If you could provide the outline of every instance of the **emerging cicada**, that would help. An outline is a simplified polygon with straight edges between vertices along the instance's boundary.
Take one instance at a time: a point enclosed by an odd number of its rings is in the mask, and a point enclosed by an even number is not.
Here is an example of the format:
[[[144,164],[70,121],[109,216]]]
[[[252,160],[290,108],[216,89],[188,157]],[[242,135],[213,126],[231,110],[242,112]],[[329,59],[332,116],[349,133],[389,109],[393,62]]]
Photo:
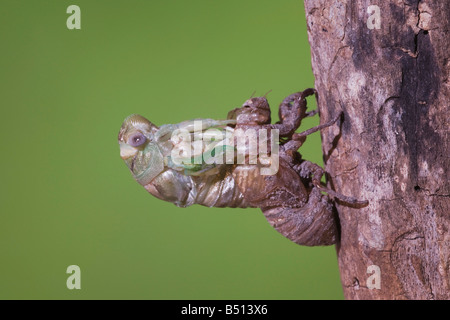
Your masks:
[[[332,198],[337,198],[346,203],[363,205],[368,203],[341,195],[323,186],[320,181],[324,171],[318,165],[302,159],[297,151],[308,135],[333,124],[339,119],[340,115],[328,122],[301,133],[295,133],[304,117],[316,115],[315,111],[307,112],[306,97],[317,93],[315,89],[308,89],[302,92],[295,93],[284,99],[279,108],[279,122],[271,125],[271,111],[266,97],[258,97],[247,100],[242,107],[230,111],[226,120],[200,119],[158,127],[140,115],[132,115],[125,119],[119,133],[120,154],[136,180],[150,193],[160,199],[171,202],[180,207],[184,207],[196,204],[212,207],[260,207],[270,224],[279,232],[296,243],[309,246],[335,244],[338,239],[338,224],[333,208]]]

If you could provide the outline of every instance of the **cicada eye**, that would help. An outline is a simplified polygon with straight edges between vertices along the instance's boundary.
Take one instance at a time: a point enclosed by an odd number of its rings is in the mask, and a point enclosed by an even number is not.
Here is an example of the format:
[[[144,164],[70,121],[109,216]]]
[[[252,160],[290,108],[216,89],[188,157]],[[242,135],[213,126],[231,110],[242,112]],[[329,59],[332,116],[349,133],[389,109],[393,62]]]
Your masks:
[[[138,147],[145,143],[146,141],[146,137],[141,133],[139,132],[134,134],[129,137],[127,142],[130,146],[134,147]]]

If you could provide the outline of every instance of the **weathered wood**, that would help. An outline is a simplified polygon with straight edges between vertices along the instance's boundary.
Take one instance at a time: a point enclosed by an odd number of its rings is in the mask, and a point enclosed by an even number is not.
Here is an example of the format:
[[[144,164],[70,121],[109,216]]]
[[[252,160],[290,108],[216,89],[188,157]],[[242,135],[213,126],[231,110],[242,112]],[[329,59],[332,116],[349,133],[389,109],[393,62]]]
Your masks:
[[[338,246],[338,257],[344,293],[347,299],[450,299],[450,191],[449,178],[450,47],[449,43],[450,9],[448,1],[432,0],[383,1],[345,0],[304,0],[312,57],[312,65],[318,91],[321,121],[325,122],[344,110],[344,118],[340,130],[329,128],[322,130],[324,158],[330,186],[340,193],[371,201],[368,207],[358,209],[338,204],[342,240]],[[381,289],[369,289],[366,282],[370,275],[366,269],[372,265],[379,266],[381,273]],[[369,17],[368,8],[372,4],[380,8],[380,29],[370,29],[367,24]]]

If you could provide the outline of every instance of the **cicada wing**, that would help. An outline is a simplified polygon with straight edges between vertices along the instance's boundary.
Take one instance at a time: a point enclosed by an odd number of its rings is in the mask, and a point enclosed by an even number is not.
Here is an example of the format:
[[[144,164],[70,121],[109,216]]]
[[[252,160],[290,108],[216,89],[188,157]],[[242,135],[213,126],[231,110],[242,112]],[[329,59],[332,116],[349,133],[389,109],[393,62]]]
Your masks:
[[[163,147],[167,165],[171,168],[182,172],[186,175],[196,175],[194,176],[216,174],[221,166],[225,166],[234,163],[234,150],[233,135],[234,129],[230,126],[237,122],[232,119],[225,120],[203,119],[196,119],[182,122],[174,125],[165,125],[161,127],[158,133],[157,138],[160,144],[166,147]]]
[[[234,119],[219,120],[209,119],[196,119],[192,120],[188,120],[177,124],[168,124],[161,126],[156,136],[156,141],[161,142],[171,140],[173,136],[177,131],[182,130],[183,132],[194,133],[203,133],[208,130],[212,128],[222,128],[227,126],[236,124],[236,120]]]

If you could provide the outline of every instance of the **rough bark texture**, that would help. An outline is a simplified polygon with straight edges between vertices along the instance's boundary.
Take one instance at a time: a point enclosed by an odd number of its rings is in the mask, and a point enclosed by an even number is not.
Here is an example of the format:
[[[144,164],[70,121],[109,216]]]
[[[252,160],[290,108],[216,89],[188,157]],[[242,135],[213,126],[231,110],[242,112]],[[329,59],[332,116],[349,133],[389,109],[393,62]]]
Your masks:
[[[371,201],[367,207],[358,209],[337,204],[341,228],[341,241],[337,248],[342,283],[346,299],[450,299],[450,210],[449,162],[450,48],[449,44],[450,8],[448,1],[434,0],[371,1],[357,0],[305,0],[308,32],[312,55],[312,64],[318,92],[321,121],[325,122],[343,111],[345,116],[340,129],[326,129],[322,131],[324,157],[330,186],[340,193]],[[366,282],[370,275],[367,268],[372,265],[380,266],[381,275],[381,289],[369,289]],[[369,5],[377,5],[380,9],[381,29],[368,29]]]

